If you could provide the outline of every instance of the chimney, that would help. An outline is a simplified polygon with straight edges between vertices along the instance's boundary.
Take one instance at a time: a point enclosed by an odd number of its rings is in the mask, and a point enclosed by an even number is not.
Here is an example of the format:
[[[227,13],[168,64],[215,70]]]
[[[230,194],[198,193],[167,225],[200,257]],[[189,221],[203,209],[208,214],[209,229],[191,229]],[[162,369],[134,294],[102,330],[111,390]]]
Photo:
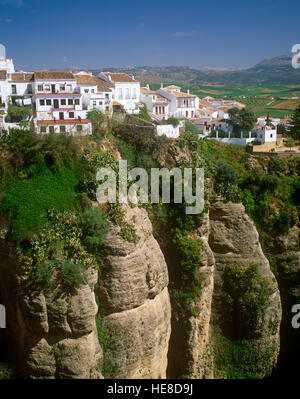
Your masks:
[[[161,83],[161,89],[163,89],[163,83]]]
[[[149,84],[146,85],[147,90],[150,90]]]
[[[190,90],[188,88],[187,93],[188,94],[190,94]]]
[[[135,80],[134,77],[134,75],[132,75],[132,79]]]

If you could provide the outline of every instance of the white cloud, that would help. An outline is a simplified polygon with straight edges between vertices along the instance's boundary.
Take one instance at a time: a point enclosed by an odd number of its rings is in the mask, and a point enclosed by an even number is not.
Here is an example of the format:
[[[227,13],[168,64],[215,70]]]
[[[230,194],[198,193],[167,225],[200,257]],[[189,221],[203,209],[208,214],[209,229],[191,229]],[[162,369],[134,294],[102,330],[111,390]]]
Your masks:
[[[169,36],[174,37],[189,37],[194,36],[197,32],[193,30],[194,31],[178,31],[174,32]]]

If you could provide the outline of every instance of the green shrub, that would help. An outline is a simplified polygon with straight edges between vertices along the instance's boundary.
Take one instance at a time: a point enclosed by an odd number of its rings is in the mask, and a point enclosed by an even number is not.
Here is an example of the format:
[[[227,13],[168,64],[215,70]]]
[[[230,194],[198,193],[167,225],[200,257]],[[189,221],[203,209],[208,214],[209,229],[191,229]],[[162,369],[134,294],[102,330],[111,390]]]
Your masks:
[[[7,379],[13,379],[15,373],[13,368],[9,365],[5,363],[0,362],[0,380]]]
[[[259,328],[262,322],[264,315],[272,290],[267,280],[259,274],[257,270],[258,266],[253,264],[247,267],[234,263],[225,267],[223,278],[223,292],[224,308],[227,314],[224,320],[225,330],[228,330],[227,334],[233,334],[234,338],[255,337],[259,332]]]
[[[89,252],[95,254],[99,251],[100,247],[104,244],[108,230],[108,224],[105,215],[101,214],[98,210],[87,210],[79,216],[79,225],[82,231],[82,241],[85,246]]]
[[[69,290],[73,290],[80,287],[80,286],[86,282],[84,271],[82,265],[78,263],[77,264],[66,262],[61,265],[60,281],[61,283],[65,288]]]
[[[175,129],[179,124],[180,123],[178,119],[174,117],[170,117],[167,119],[167,123],[172,125]]]
[[[18,176],[13,176],[5,180],[2,188],[4,192],[1,207],[9,216],[11,231],[12,235],[15,240],[20,241],[30,236],[47,222],[47,210],[52,208],[61,211],[73,209],[76,204],[78,197],[75,188],[79,181],[79,177],[76,171],[66,169],[56,173],[51,172],[48,168],[44,167],[38,175],[28,180],[20,180]]]
[[[151,117],[149,116],[148,111],[146,105],[145,105],[141,108],[140,109],[139,114],[139,118],[140,118],[147,121],[151,121]]]
[[[35,271],[33,279],[37,286],[42,290],[44,290],[50,287],[52,282],[53,271],[50,266],[49,263],[37,263],[35,266]]]

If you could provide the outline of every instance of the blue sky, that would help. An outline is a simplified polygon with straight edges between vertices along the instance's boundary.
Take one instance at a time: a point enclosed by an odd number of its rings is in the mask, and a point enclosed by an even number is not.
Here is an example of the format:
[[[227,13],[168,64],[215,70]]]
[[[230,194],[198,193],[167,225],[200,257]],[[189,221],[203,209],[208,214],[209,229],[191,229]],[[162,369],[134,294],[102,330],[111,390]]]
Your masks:
[[[244,67],[253,65],[263,59],[289,53],[293,44],[300,43],[300,0],[263,0],[257,1],[209,0],[131,0],[127,1],[75,0],[0,0],[0,42],[7,47],[7,56],[14,59],[16,67],[26,70],[48,68],[58,68],[64,66],[75,66],[85,68],[100,68],[114,66],[144,65],[159,66],[175,65],[197,67],[209,66],[214,67]]]

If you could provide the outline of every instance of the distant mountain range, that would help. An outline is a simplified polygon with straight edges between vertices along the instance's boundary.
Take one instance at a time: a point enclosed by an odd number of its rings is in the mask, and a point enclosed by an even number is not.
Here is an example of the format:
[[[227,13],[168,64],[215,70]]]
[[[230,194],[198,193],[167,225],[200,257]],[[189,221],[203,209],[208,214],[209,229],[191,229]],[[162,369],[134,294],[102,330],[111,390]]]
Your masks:
[[[211,68],[207,67],[200,69],[195,69],[188,67],[178,67],[174,66],[164,67],[152,67],[148,66],[140,67],[133,67],[107,68],[101,69],[105,71],[118,72],[124,72],[134,76],[143,83],[178,82],[198,85],[209,84],[220,84],[224,85],[241,84],[255,85],[262,84],[273,84],[296,85],[300,85],[300,69],[294,69],[291,63],[293,55],[286,55],[264,60],[252,67],[241,69]],[[98,74],[101,70],[94,70],[89,70],[94,74]]]

